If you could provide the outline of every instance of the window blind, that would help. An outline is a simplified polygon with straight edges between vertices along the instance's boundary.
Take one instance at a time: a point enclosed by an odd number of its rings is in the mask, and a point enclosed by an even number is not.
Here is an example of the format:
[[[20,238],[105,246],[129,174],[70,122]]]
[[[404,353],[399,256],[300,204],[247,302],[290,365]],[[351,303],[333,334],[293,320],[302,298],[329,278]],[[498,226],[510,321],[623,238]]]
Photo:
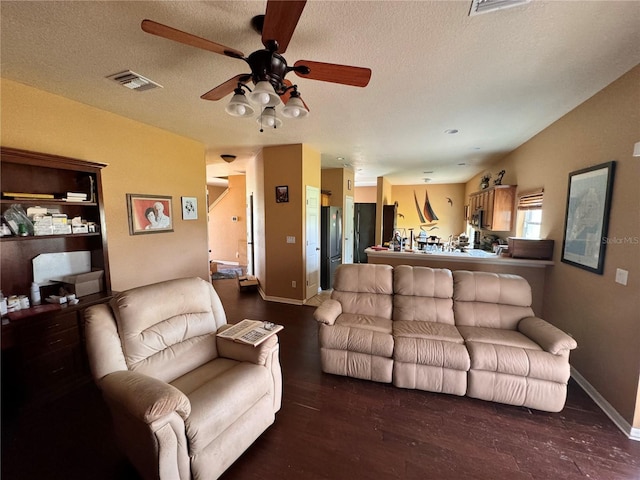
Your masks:
[[[539,190],[529,193],[523,194],[519,197],[518,201],[517,210],[528,210],[541,209],[542,207],[544,190]]]

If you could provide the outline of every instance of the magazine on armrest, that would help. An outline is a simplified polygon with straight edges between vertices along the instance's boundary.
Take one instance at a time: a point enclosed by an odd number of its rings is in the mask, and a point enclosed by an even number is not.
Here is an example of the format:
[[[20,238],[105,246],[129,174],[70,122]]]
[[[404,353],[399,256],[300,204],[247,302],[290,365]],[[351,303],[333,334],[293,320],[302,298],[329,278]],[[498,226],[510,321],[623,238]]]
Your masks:
[[[216,334],[219,338],[226,338],[241,343],[257,346],[268,338],[284,328],[283,326],[269,322],[245,319],[222,332]]]

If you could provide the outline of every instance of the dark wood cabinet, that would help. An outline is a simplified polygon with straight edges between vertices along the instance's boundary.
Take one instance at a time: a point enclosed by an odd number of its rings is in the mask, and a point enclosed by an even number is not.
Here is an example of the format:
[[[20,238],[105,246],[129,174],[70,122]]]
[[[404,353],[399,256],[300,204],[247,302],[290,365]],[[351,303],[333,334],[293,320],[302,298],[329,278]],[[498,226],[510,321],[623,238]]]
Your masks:
[[[32,206],[58,210],[70,218],[79,217],[96,225],[95,232],[34,236],[0,236],[2,269],[0,275],[0,287],[5,295],[28,295],[33,278],[33,259],[40,254],[85,251],[90,251],[91,268],[104,270],[104,292],[82,297],[77,305],[62,306],[45,303],[44,298],[49,294],[57,294],[58,286],[42,287],[43,305],[9,313],[3,318],[2,335],[3,386],[2,390],[3,402],[9,398],[21,404],[44,401],[58,396],[90,379],[84,341],[84,311],[88,306],[107,301],[112,297],[101,183],[101,170],[107,165],[59,156],[1,147],[1,206],[3,217],[11,204],[20,204],[25,211]],[[65,201],[66,192],[86,193],[88,200],[80,202]],[[29,196],[46,195],[55,198],[29,198]]]

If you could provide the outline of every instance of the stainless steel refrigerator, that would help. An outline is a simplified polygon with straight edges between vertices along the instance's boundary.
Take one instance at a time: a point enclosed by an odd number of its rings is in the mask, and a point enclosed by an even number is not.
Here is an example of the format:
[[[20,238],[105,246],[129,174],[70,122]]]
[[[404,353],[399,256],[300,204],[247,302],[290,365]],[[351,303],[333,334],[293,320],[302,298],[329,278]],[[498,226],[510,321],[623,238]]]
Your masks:
[[[375,243],[376,203],[354,203],[354,263],[367,263],[367,257],[365,249],[376,244]]]
[[[332,288],[335,271],[342,261],[342,209],[339,207],[321,207],[321,289],[326,290]]]

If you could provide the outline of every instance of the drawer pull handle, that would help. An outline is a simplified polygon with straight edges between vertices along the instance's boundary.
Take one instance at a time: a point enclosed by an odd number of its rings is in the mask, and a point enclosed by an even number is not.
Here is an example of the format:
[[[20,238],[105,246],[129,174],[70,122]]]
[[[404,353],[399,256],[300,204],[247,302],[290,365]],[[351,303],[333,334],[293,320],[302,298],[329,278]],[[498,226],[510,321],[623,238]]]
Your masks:
[[[57,339],[57,340],[50,342],[49,343],[50,346],[62,342],[62,339]]]
[[[47,328],[50,329],[52,329],[60,326],[59,322],[54,324],[50,325],[49,324]]]
[[[60,368],[52,370],[51,373],[51,374],[55,374],[60,372],[64,370],[65,367],[60,367]]]

